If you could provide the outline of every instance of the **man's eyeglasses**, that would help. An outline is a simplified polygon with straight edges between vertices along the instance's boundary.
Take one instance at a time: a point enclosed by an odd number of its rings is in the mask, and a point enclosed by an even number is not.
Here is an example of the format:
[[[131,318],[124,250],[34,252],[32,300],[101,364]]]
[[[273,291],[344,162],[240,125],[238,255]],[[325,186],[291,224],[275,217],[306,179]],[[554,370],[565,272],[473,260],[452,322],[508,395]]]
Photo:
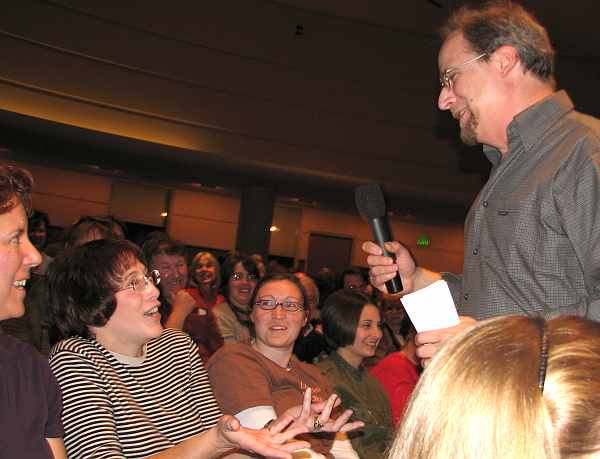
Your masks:
[[[440,83],[442,91],[444,88],[453,89],[453,80],[456,74],[462,69],[466,66],[479,60],[485,56],[487,56],[487,53],[483,53],[462,63],[448,68],[440,75]]]
[[[295,300],[287,299],[284,301],[277,301],[271,297],[264,297],[256,300],[254,304],[258,307],[264,310],[274,310],[277,306],[281,306],[285,311],[290,312],[296,312],[304,308],[301,302]]]
[[[152,282],[156,287],[161,281],[160,274],[158,270],[152,270],[148,276],[142,276],[138,277],[133,280],[125,287],[116,292],[124,291],[130,289],[136,292],[139,292],[147,290],[149,283]]]
[[[249,281],[256,281],[258,278],[258,276],[254,274],[249,273],[247,274],[240,272],[235,272],[231,274],[230,279],[233,280],[238,281],[244,279],[248,280]]]

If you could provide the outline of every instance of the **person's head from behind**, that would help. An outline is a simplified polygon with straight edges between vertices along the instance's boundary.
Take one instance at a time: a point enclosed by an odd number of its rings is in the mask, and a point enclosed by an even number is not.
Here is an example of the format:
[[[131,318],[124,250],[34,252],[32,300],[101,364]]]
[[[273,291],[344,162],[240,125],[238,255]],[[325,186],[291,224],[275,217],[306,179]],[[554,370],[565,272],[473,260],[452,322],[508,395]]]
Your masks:
[[[223,291],[229,303],[239,309],[248,310],[250,306],[251,299],[259,277],[259,271],[255,262],[251,257],[237,253],[233,253],[227,257],[222,266]]]
[[[218,261],[212,253],[208,252],[199,252],[194,257],[191,264],[191,285],[201,288],[203,290],[212,291],[216,292],[220,288],[221,280],[220,266]]]
[[[160,280],[155,272],[148,272],[142,252],[136,245],[124,240],[99,239],[61,253],[52,263],[49,272],[50,301],[51,315],[60,337],[79,336],[85,338],[94,338],[109,350],[126,355],[138,355],[144,344],[161,333],[160,314],[158,310],[158,290],[155,285]]]
[[[64,244],[66,249],[69,249],[80,246],[90,241],[101,239],[115,238],[110,225],[104,218],[89,216],[81,216],[69,227],[64,236]]]
[[[264,277],[257,285],[251,299],[251,310],[250,319],[253,324],[253,332],[257,349],[267,357],[273,353],[283,350],[291,351],[295,342],[308,319],[308,306],[306,302],[306,292],[298,278],[290,274],[275,274]]]
[[[185,247],[180,242],[173,240],[166,236],[151,238],[144,243],[143,250],[146,257],[152,270],[158,270],[161,277],[161,281],[160,286],[162,294],[168,301],[172,301],[177,293],[188,286],[188,267]]]
[[[352,366],[359,367],[365,358],[374,356],[378,345],[382,337],[381,318],[378,308],[371,303],[371,299],[363,293],[355,290],[338,290],[329,296],[325,302],[321,314],[324,335],[328,346],[333,349]]]
[[[469,145],[482,143],[498,147],[499,136],[505,136],[506,126],[522,108],[515,110],[516,93],[531,104],[532,94],[541,94],[540,87],[552,91],[554,87],[554,51],[546,31],[521,5],[508,1],[498,1],[475,6],[466,6],[459,9],[451,16],[440,32],[444,41],[438,57],[441,88],[438,103],[440,110],[449,110],[460,123],[462,141]]]
[[[293,274],[296,276],[304,288],[306,293],[306,308],[310,315],[310,319],[315,319],[320,318],[320,312],[319,308],[320,304],[320,293],[318,288],[314,280],[309,276],[301,272],[297,272]]]
[[[364,293],[366,293],[367,280],[363,272],[360,268],[356,267],[352,267],[343,271],[340,278],[341,283],[340,288],[344,289],[353,290],[355,289]]]
[[[576,317],[559,317],[548,321],[518,316],[507,316],[484,321],[450,341],[428,365],[415,390],[391,451],[390,457],[415,459],[457,457],[465,458],[500,457],[510,459],[592,457],[593,453],[600,454],[600,334],[600,324]],[[544,334],[547,345],[547,361],[543,356],[542,338]]]
[[[41,255],[29,240],[28,233],[28,222],[27,213],[30,209],[30,196],[33,180],[30,174],[25,170],[18,167],[7,165],[0,165],[0,320],[19,317],[24,314],[25,287],[30,275],[30,271],[41,263]]]

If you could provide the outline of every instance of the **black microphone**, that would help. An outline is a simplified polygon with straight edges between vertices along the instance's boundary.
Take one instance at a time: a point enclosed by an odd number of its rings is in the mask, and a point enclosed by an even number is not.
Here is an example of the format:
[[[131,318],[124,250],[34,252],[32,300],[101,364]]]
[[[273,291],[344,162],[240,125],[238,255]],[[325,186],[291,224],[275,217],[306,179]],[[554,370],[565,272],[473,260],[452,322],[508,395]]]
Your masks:
[[[395,256],[384,249],[384,243],[393,240],[388,221],[386,210],[385,200],[380,186],[375,183],[360,186],[355,189],[355,198],[356,206],[360,214],[368,220],[376,243],[380,246],[385,256],[389,256],[393,258],[395,263]],[[385,283],[388,293],[393,294],[399,293],[404,289],[398,272],[395,277]]]

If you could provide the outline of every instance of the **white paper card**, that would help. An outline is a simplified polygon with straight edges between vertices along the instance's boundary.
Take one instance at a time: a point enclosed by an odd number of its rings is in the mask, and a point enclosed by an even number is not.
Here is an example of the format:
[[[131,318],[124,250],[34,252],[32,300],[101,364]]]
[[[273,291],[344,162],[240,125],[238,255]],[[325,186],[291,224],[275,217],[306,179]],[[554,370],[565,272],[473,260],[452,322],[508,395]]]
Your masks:
[[[424,288],[403,296],[401,300],[404,307],[416,329],[419,332],[432,330],[449,327],[459,324],[459,318],[447,283],[443,280],[439,280]]]

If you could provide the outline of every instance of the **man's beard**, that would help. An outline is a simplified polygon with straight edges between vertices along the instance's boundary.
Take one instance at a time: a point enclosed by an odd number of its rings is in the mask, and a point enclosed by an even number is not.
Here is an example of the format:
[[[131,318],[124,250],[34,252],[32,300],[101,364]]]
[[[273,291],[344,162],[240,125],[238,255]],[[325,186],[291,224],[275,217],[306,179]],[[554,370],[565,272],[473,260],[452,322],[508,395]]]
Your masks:
[[[469,112],[469,118],[467,122],[464,126],[461,126],[460,136],[463,143],[469,146],[473,146],[479,144],[476,131],[478,126],[478,121],[475,115],[471,110],[467,109]]]

